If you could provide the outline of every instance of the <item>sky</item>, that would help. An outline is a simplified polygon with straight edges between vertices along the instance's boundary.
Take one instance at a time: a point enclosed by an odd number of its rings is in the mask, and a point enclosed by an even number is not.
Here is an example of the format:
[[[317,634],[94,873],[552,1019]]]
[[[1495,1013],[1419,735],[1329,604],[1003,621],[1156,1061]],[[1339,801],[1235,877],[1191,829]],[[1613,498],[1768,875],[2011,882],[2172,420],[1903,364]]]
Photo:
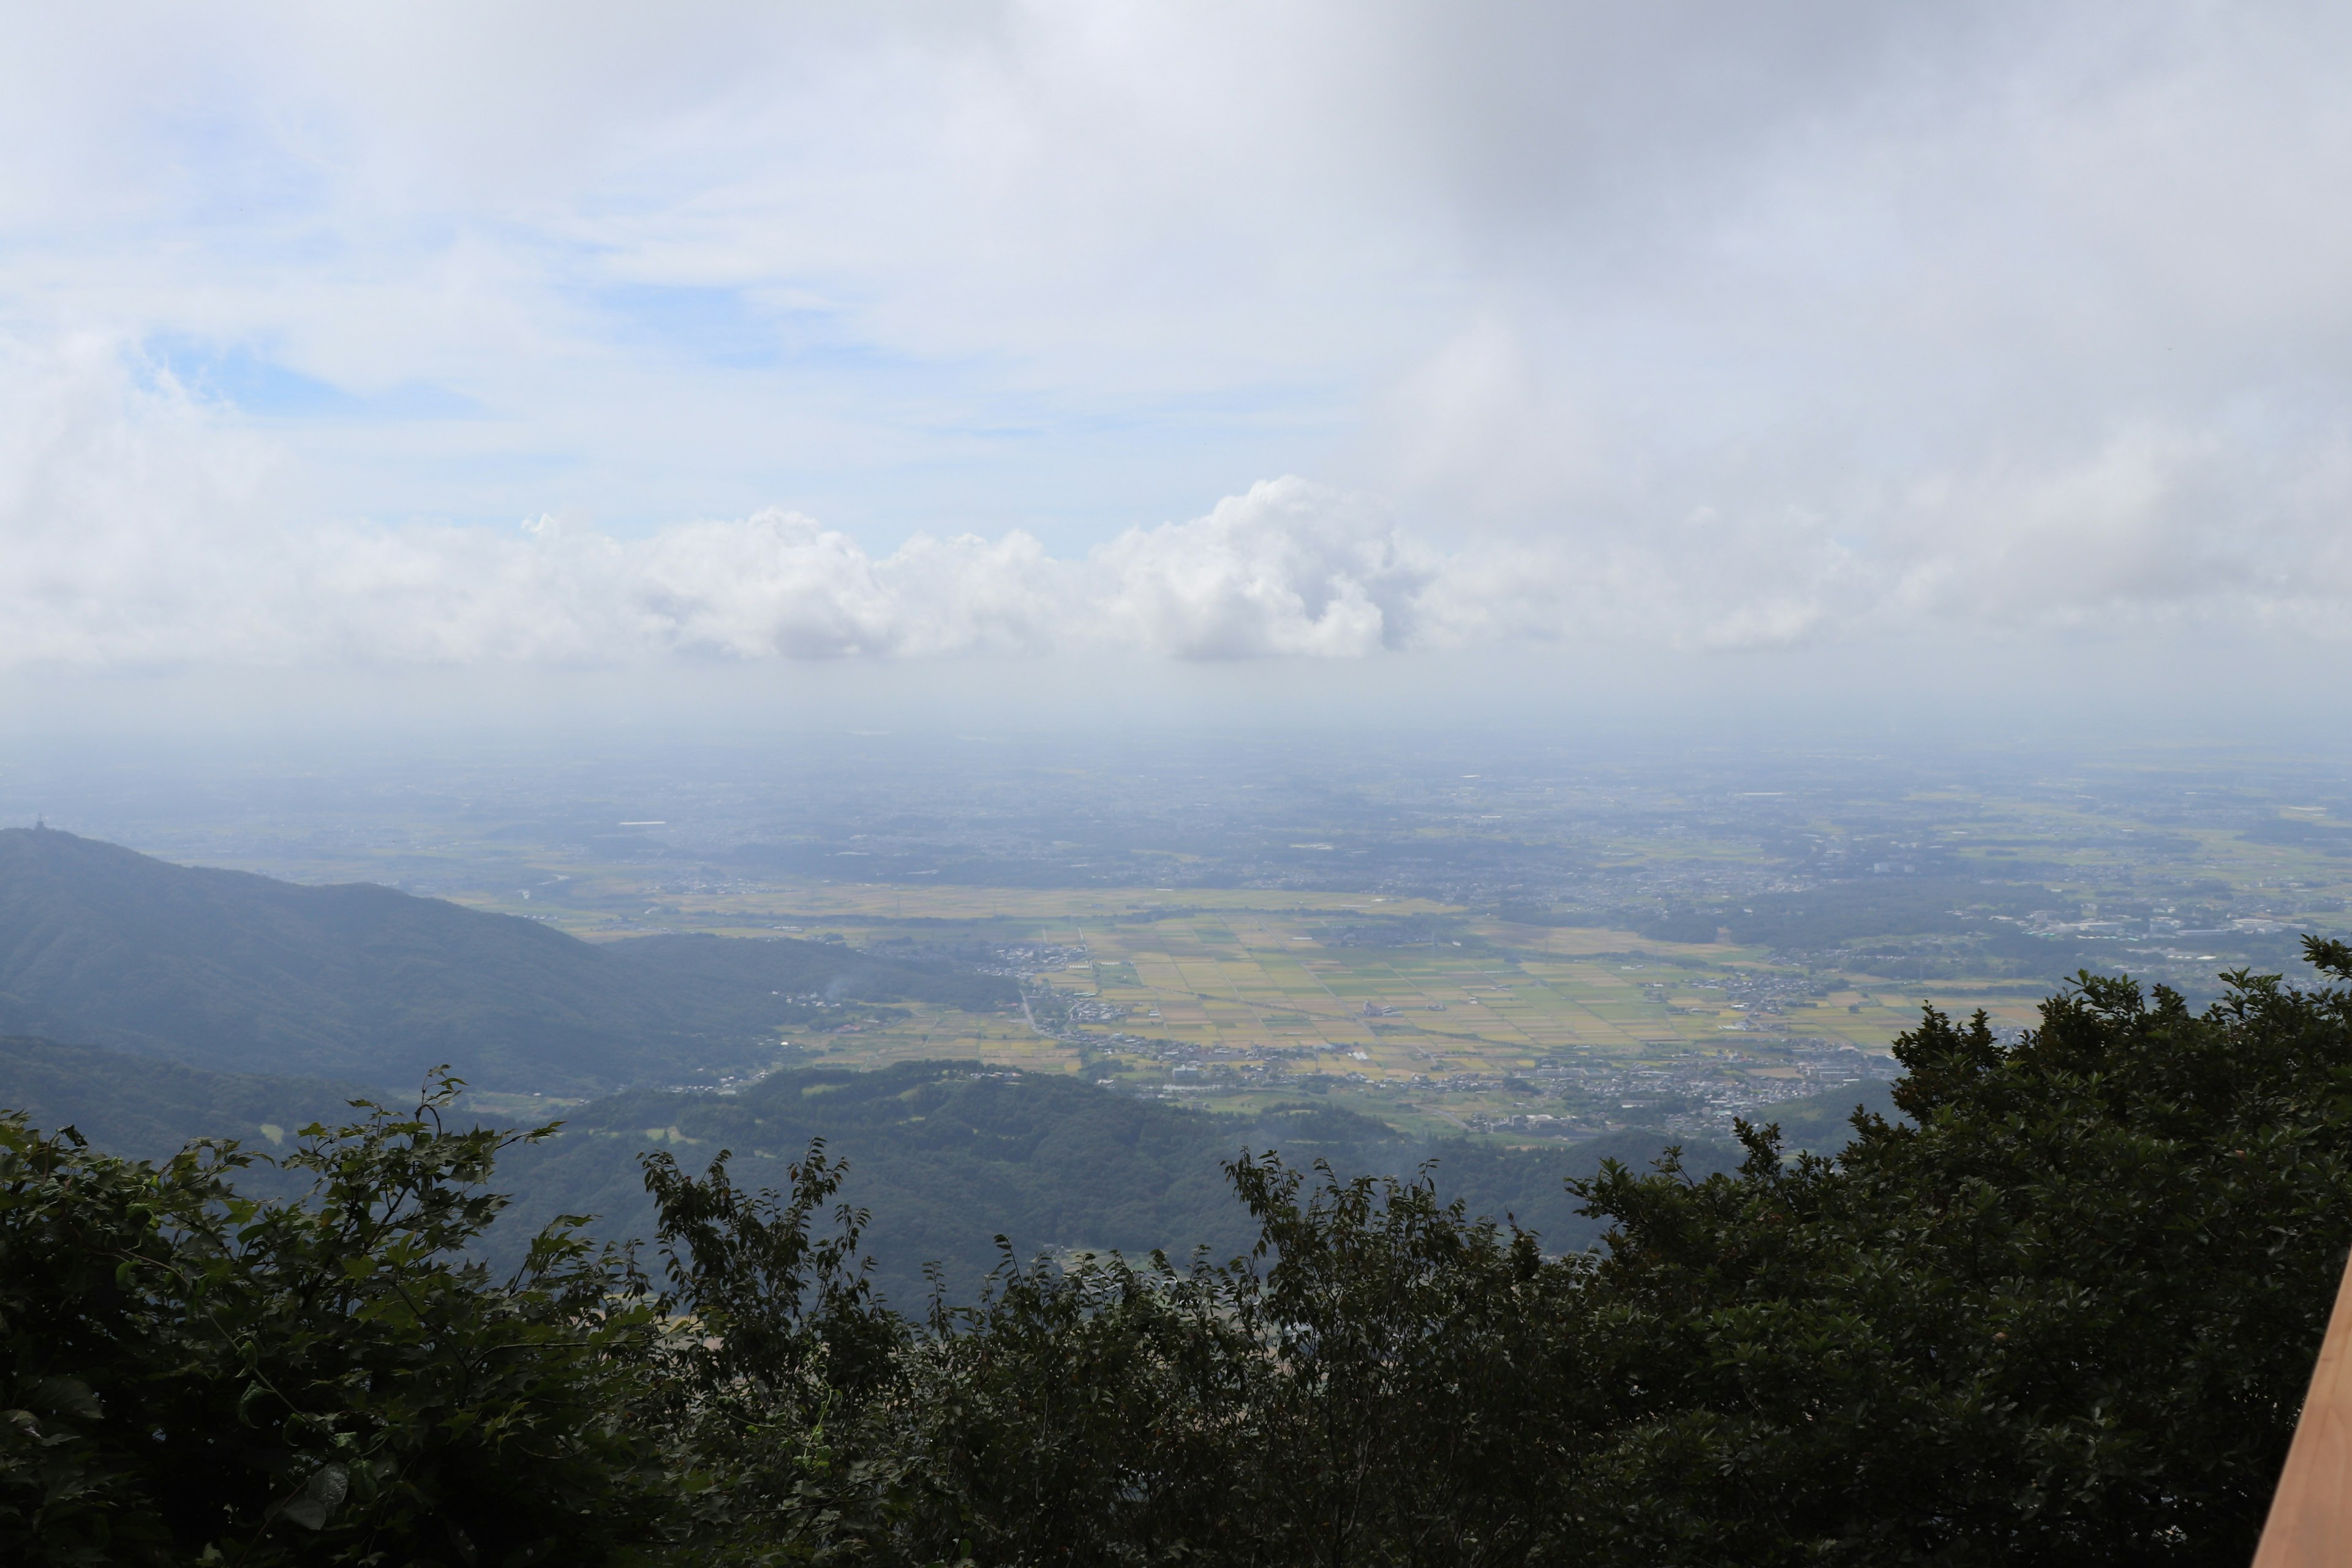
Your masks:
[[[1086,691],[1102,670],[1214,704],[1326,681],[1367,712],[1396,691],[1443,712],[1457,689],[1854,693],[1882,703],[1912,680],[1999,699],[2041,683],[2082,705],[2228,680],[2341,694],[2352,591],[2352,9],[2278,4],[573,4],[14,6],[0,65],[0,675],[15,682],[215,680],[244,690],[486,689],[525,678],[700,693],[924,691],[951,707],[977,686]]]

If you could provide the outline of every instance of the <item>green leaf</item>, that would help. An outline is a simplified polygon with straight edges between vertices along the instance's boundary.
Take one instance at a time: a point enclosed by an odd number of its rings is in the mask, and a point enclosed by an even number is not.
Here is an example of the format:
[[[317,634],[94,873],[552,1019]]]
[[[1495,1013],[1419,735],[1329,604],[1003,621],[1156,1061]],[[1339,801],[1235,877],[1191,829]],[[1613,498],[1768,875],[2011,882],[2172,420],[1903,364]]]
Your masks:
[[[86,1383],[72,1377],[54,1376],[39,1380],[31,1392],[31,1403],[42,1408],[92,1421],[101,1419],[103,1413],[99,1399]]]
[[[348,1496],[350,1486],[348,1472],[342,1465],[329,1463],[311,1474],[303,1486],[278,1510],[279,1516],[312,1531],[322,1530]]]

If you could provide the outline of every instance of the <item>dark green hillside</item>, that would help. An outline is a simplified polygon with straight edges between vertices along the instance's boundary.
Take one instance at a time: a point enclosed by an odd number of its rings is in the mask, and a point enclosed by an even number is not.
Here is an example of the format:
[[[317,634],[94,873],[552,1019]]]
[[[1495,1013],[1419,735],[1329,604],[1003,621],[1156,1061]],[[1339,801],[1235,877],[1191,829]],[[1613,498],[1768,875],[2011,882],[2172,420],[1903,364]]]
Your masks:
[[[408,1083],[438,1060],[459,1060],[478,1081],[527,1088],[626,1080],[642,1059],[636,1043],[659,1029],[659,1016],[588,946],[530,922],[477,913],[373,885],[299,887],[245,873],[174,866],[113,846],[53,830],[0,831],[0,1026],[162,1054],[214,1068],[362,1076],[373,1083]]]
[[[1813,1096],[1785,1101],[1754,1113],[1755,1121],[1778,1126],[1790,1151],[1831,1154],[1843,1148],[1852,1139],[1851,1117],[1857,1108],[1898,1123],[1905,1120],[1895,1106],[1896,1083],[1885,1080],[1867,1079]]]
[[[1461,1196],[1473,1215],[1512,1219],[1540,1236],[1545,1251],[1557,1254],[1582,1250],[1601,1242],[1605,1223],[1584,1213],[1566,1184],[1592,1179],[1604,1161],[1613,1160],[1636,1172],[1647,1172],[1670,1142],[1681,1147],[1684,1168],[1696,1177],[1735,1170],[1742,1156],[1727,1128],[1721,1139],[1670,1134],[1653,1128],[1630,1128],[1578,1142],[1541,1147],[1510,1147],[1465,1139],[1447,1139],[1427,1145],[1422,1157],[1434,1161],[1438,1190],[1447,1199]],[[1755,1114],[1758,1122],[1778,1127],[1789,1152],[1834,1154],[1853,1141],[1852,1115],[1859,1109],[1899,1121],[1890,1082],[1872,1080],[1784,1102]],[[1360,1170],[1410,1175],[1410,1163],[1361,1163]],[[1306,1152],[1276,1139],[1271,1142],[1287,1156],[1303,1159]]]
[[[123,1052],[20,1037],[0,1037],[0,1111],[21,1111],[33,1125],[53,1128],[73,1127],[97,1149],[123,1157],[163,1161],[199,1138],[233,1140],[264,1156],[289,1152],[299,1144],[300,1129],[315,1123],[334,1127],[351,1120],[352,1100],[383,1098],[383,1091],[320,1079],[215,1072]],[[258,1163],[243,1173],[239,1187],[256,1196],[293,1196],[310,1186],[308,1178]]]
[[[789,1187],[785,1170],[819,1136],[851,1169],[843,1197],[875,1213],[869,1237],[887,1293],[910,1305],[922,1294],[922,1265],[938,1261],[960,1287],[975,1280],[996,1261],[992,1237],[1007,1234],[1024,1256],[1058,1247],[1135,1249],[1208,1244],[1223,1254],[1244,1246],[1250,1231],[1218,1166],[1246,1141],[1241,1124],[1110,1093],[1065,1078],[1008,1077],[973,1064],[924,1063],[865,1073],[819,1068],[779,1074],[738,1097],[633,1092],[581,1108],[554,1142],[519,1155],[511,1169],[522,1233],[559,1212],[595,1212],[602,1235],[646,1235],[653,1215],[636,1162],[641,1151],[662,1146],[697,1170],[723,1146],[736,1152],[737,1180],[749,1186]]]
[[[818,1137],[852,1168],[843,1196],[874,1211],[870,1240],[887,1294],[908,1305],[924,1295],[923,1265],[939,1262],[961,1293],[999,1259],[992,1237],[1006,1234],[1023,1258],[1065,1247],[1184,1253],[1202,1243],[1222,1258],[1245,1247],[1254,1231],[1220,1167],[1242,1149],[1277,1149],[1297,1164],[1325,1159],[1340,1172],[1405,1174],[1433,1159],[1440,1189],[1481,1214],[1515,1216],[1556,1252],[1585,1248],[1601,1235],[1563,1184],[1593,1175],[1607,1157],[1644,1169],[1671,1139],[1657,1130],[1630,1130],[1584,1142],[1521,1150],[1457,1139],[1429,1144],[1401,1137],[1384,1122],[1327,1105],[1281,1107],[1250,1121],[1131,1099],[1066,1078],[1011,1074],[972,1064],[919,1063],[869,1073],[813,1068],[779,1075],[737,1096],[640,1090],[598,1100],[575,1110],[558,1139],[509,1155],[500,1183],[517,1197],[517,1213],[492,1233],[492,1251],[509,1253],[544,1219],[562,1212],[596,1215],[595,1231],[614,1238],[649,1235],[652,1215],[637,1157],[658,1147],[698,1171],[722,1147],[734,1150],[737,1179],[749,1186],[788,1187],[787,1167]],[[219,1073],[108,1049],[0,1037],[0,1109],[22,1110],[37,1127],[75,1126],[102,1151],[160,1159],[197,1137],[234,1138],[263,1153],[284,1151],[303,1124],[348,1121],[351,1098],[405,1099],[317,1079]],[[1842,1147],[1854,1102],[1886,1108],[1885,1086],[1870,1085],[1784,1106],[1778,1113],[1793,1146]],[[1738,1152],[1716,1140],[1684,1139],[1685,1165],[1699,1175],[1733,1167]],[[276,1194],[286,1184],[264,1166],[246,1177],[252,1191]]]
[[[681,1078],[757,1061],[778,1033],[820,1016],[789,996],[813,991],[867,999],[1013,1000],[1010,983],[782,940],[731,946],[716,938],[653,939],[600,948],[527,921],[478,912],[370,884],[303,888],[239,872],[174,866],[110,845],[53,830],[0,830],[0,1031],[91,1041],[221,1069],[330,1074],[402,1089],[444,1061],[483,1089],[578,1092]]]
[[[1250,1121],[1133,1099],[1065,1078],[1007,1073],[971,1063],[912,1063],[872,1072],[809,1068],[777,1075],[739,1096],[632,1092],[580,1108],[558,1140],[514,1155],[507,1173],[520,1196],[510,1235],[523,1235],[557,1213],[596,1213],[602,1235],[647,1235],[653,1215],[636,1163],[642,1151],[662,1147],[696,1170],[724,1148],[734,1151],[736,1180],[744,1186],[788,1188],[787,1167],[819,1136],[850,1169],[842,1197],[874,1213],[867,1237],[887,1294],[906,1305],[923,1294],[922,1266],[938,1262],[961,1294],[999,1259],[992,1237],[1006,1235],[1022,1258],[1060,1248],[1187,1251],[1205,1244],[1221,1258],[1244,1247],[1254,1233],[1221,1168],[1244,1148],[1276,1148],[1298,1164],[1323,1158],[1341,1172],[1405,1174],[1434,1157],[1440,1190],[1483,1214],[1512,1213],[1557,1249],[1582,1249],[1600,1235],[1562,1186],[1565,1176],[1591,1176],[1607,1156],[1646,1167],[1670,1140],[1664,1132],[1631,1131],[1591,1142],[1529,1152],[1460,1142],[1429,1145],[1400,1136],[1384,1123],[1329,1107],[1284,1108]],[[1699,1173],[1732,1168],[1738,1153],[1727,1143],[1688,1139],[1685,1163]]]
[[[0,1037],[0,1109],[21,1110],[34,1125],[51,1128],[74,1126],[95,1145],[115,1154],[142,1159],[163,1160],[196,1138],[234,1138],[266,1152],[313,1121],[332,1125],[349,1119],[349,1100],[375,1091],[324,1079],[214,1072],[120,1052],[20,1037]]]

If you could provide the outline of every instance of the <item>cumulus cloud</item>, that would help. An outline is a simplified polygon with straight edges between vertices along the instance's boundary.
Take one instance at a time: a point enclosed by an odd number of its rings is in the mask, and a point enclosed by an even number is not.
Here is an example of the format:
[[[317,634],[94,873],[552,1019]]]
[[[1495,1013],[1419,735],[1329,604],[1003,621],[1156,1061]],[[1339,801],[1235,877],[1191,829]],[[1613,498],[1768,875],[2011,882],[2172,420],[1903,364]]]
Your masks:
[[[1597,499],[1579,528],[1441,542],[1444,520],[1402,520],[1372,497],[1290,476],[1257,483],[1192,519],[1129,529],[1088,551],[1055,555],[1033,534],[918,533],[884,552],[790,510],[679,522],[628,536],[555,516],[507,527],[307,521],[272,446],[97,340],[70,340],[0,357],[0,660],[11,667],[150,667],[197,663],[355,666],[617,665],[660,659],[747,661],[1114,652],[1198,660],[1611,643],[1688,649],[1770,647],[1947,627],[2069,634],[2269,622],[2325,637],[2352,626],[2352,443],[2325,423],[2256,450],[2197,431],[2133,428],[2086,455],[1858,488],[1821,510],[1694,509],[1666,521]]]
[[[291,565],[277,531],[262,521],[281,504],[282,458],[268,442],[211,418],[172,384],[138,385],[121,363],[119,344],[98,335],[63,335],[37,344],[0,337],[0,655],[12,663],[97,663],[238,655],[254,650],[219,613],[224,605],[278,598]]]
[[[1425,546],[1417,546],[1361,500],[1290,478],[1256,484],[1246,494],[1226,498],[1203,518],[1148,530],[1131,529],[1093,553],[1081,574],[1096,634],[1188,658],[1233,658],[1276,654],[1353,656],[1413,646],[1418,637],[1420,600],[1448,563]]]
[[[1031,534],[916,536],[880,554],[802,514],[772,508],[741,519],[684,521],[631,539],[551,516],[506,529],[356,521],[296,526],[265,481],[273,465],[266,443],[219,442],[205,409],[170,386],[141,387],[101,353],[12,363],[0,513],[0,661],[16,668],[152,666],[205,662],[383,665],[502,662],[598,665],[673,657],[752,660],[1060,652],[1100,647],[1202,659],[1270,655],[1349,656],[1411,645],[1416,601],[1444,565],[1353,498],[1291,478],[1260,484],[1192,521],[1129,531],[1082,558],[1055,560]]]

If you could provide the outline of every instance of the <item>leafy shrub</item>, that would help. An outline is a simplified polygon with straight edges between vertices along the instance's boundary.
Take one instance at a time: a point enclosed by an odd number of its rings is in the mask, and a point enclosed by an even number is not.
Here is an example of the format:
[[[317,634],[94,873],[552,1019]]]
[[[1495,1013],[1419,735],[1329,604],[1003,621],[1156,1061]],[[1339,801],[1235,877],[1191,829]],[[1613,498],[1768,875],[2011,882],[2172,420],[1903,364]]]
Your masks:
[[[570,1220],[541,1233],[514,1277],[499,1282],[464,1255],[503,1204],[481,1187],[499,1151],[533,1135],[442,1126],[458,1085],[444,1079],[411,1116],[358,1101],[366,1118],[332,1132],[314,1124],[285,1164],[316,1178],[307,1201],[261,1204],[235,1195],[228,1179],[253,1157],[228,1147],[197,1145],[159,1166],[95,1152],[71,1130],[43,1138],[16,1121],[0,1122],[0,1332],[8,1409],[0,1427],[0,1539],[22,1563],[215,1561],[246,1563],[593,1562],[628,1556],[634,1525],[662,1496],[651,1447],[625,1422],[654,1341],[654,1317],[625,1257],[592,1247]]]

